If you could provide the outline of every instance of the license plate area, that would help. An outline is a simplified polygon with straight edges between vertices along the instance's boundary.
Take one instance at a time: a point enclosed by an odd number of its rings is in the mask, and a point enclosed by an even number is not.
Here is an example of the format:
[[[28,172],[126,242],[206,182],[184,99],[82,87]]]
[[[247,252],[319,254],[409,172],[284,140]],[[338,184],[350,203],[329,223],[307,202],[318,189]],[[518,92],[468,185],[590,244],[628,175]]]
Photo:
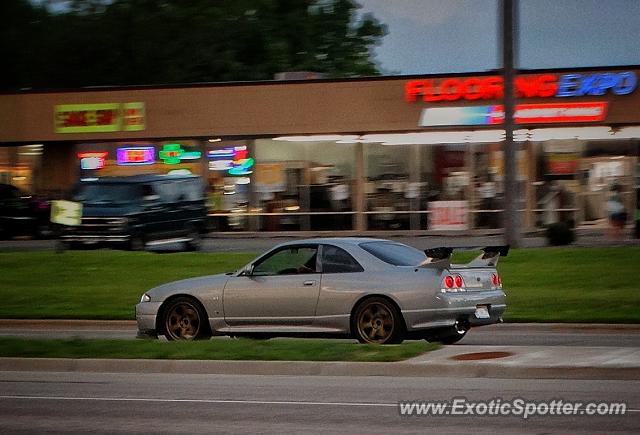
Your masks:
[[[478,319],[488,319],[490,318],[489,307],[488,305],[477,305],[476,308],[475,313],[475,317]]]

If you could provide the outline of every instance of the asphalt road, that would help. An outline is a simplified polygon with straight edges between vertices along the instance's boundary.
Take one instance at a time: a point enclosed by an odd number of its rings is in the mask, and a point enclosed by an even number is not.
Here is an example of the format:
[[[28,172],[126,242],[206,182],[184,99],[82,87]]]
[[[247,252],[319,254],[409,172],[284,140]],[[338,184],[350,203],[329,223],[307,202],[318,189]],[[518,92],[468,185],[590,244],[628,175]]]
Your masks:
[[[88,432],[111,433],[131,432],[148,433],[313,433],[402,433],[431,432],[443,434],[474,433],[510,434],[515,433],[640,433],[640,381],[590,381],[486,379],[363,377],[320,377],[209,375],[14,372],[0,372],[0,426],[2,432]],[[614,416],[534,416],[525,420],[520,416],[400,416],[398,402],[410,400],[450,400],[463,397],[475,402],[496,399],[509,400],[521,398],[527,401],[626,402],[627,414]]]
[[[604,326],[595,327],[587,325],[578,326],[555,324],[500,324],[471,329],[469,333],[457,346],[473,345],[500,346],[595,346],[618,347],[640,347],[640,327],[621,325]],[[48,324],[28,323],[10,324],[0,321],[0,336],[48,338],[87,338],[110,339],[135,339],[136,327],[134,322],[101,322],[81,324],[61,321]]]

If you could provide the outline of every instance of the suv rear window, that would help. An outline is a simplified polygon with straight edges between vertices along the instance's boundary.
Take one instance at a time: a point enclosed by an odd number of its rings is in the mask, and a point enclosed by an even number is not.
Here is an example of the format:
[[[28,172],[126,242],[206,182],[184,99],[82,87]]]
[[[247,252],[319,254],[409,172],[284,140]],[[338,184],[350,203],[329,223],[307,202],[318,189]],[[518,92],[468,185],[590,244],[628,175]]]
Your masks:
[[[366,242],[359,244],[360,247],[384,262],[397,266],[416,266],[426,259],[426,254],[419,250],[409,246],[398,243],[390,242]]]

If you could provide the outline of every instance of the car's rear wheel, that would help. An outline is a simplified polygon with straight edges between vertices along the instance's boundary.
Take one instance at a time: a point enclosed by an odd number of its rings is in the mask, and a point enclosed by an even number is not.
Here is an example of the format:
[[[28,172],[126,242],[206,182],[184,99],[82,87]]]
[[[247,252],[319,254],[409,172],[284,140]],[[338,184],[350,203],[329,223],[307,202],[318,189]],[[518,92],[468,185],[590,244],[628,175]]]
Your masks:
[[[384,298],[378,297],[372,297],[365,300],[358,305],[352,317],[352,330],[356,337],[361,343],[380,344],[397,344],[402,342],[404,338],[404,323],[398,310],[394,304]]]
[[[205,311],[199,303],[193,299],[188,297],[180,297],[170,302],[164,311],[163,322],[163,326],[164,334],[168,340],[193,340],[210,338],[211,334]]]
[[[188,232],[187,238],[189,239],[185,244],[187,251],[197,251],[201,249],[202,241],[202,237],[200,233],[197,228],[191,227]]]

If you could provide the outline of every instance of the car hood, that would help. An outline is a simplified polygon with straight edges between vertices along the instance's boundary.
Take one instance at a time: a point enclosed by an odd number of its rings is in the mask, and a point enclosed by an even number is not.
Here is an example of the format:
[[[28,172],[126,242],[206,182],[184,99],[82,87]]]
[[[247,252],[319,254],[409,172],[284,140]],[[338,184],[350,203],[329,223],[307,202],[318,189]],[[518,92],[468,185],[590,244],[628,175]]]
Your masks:
[[[163,300],[169,296],[179,294],[196,295],[203,291],[222,290],[230,276],[226,274],[219,274],[207,276],[185,279],[168,283],[152,288],[146,292],[151,298],[152,301],[156,301]]]

